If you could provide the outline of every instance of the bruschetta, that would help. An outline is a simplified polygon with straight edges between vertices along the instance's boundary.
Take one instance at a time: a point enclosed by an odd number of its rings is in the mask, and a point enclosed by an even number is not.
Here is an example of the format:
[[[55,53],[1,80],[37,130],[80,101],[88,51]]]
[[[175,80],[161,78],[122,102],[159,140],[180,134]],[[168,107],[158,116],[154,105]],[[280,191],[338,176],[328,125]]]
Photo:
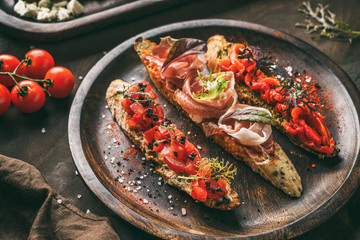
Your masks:
[[[316,155],[320,158],[337,156],[339,150],[327,127],[324,122],[324,117],[316,109],[316,104],[310,101],[306,94],[306,90],[297,82],[292,79],[280,80],[275,77],[270,73],[265,73],[262,68],[263,58],[256,56],[251,48],[245,44],[228,42],[223,35],[215,35],[208,39],[207,46],[206,60],[208,68],[213,72],[232,71],[235,75],[236,80],[235,87],[240,102],[268,109],[273,115],[277,128],[288,136],[293,143]]]
[[[230,180],[234,178],[237,170],[233,165],[223,160],[221,161],[216,158],[207,158],[201,157],[199,151],[187,140],[186,135],[179,130],[171,121],[165,118],[162,107],[154,101],[156,97],[149,83],[145,81],[138,83],[132,84],[119,80],[113,80],[107,90],[106,95],[107,102],[112,115],[124,132],[129,138],[144,154],[146,158],[156,164],[156,171],[162,176],[166,183],[179,188],[193,197],[196,201],[203,202],[206,206],[223,210],[230,210],[240,205],[237,193],[231,189]]]
[[[157,44],[141,38],[136,40],[134,47],[147,70],[154,84],[163,96],[202,129],[204,133],[237,159],[243,161],[256,172],[287,194],[293,197],[300,197],[302,192],[301,179],[295,168],[279,144],[273,141],[271,124],[274,124],[270,112],[265,109],[237,103],[237,94],[234,88],[235,81],[233,72],[218,73],[207,75],[199,74],[205,67],[204,60],[200,57],[206,50],[206,43],[197,39],[181,39],[177,40],[170,37],[165,37]]]

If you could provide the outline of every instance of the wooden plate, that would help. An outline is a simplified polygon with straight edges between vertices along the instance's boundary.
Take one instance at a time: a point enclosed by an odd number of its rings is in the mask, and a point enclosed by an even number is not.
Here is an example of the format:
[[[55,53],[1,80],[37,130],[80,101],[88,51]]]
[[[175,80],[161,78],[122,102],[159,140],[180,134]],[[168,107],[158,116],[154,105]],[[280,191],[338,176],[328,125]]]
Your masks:
[[[258,238],[263,239],[292,238],[309,230],[329,218],[344,204],[359,184],[359,149],[360,143],[359,112],[360,100],[356,88],[347,75],[333,62],[313,47],[287,34],[262,26],[245,22],[228,20],[208,19],[173,24],[151,30],[134,37],[116,47],[99,61],[86,76],[74,99],[69,118],[69,140],[74,161],[86,184],[103,202],[123,219],[148,232],[163,238],[217,239],[222,237],[233,238]],[[144,164],[142,160],[143,155],[131,147],[132,143],[127,139],[112,118],[110,112],[106,109],[105,92],[111,81],[118,78],[131,82],[151,80],[133,48],[133,44],[136,38],[141,36],[158,42],[160,37],[170,35],[175,38],[190,37],[206,40],[214,34],[222,34],[233,41],[246,39],[249,44],[270,51],[275,58],[278,66],[293,66],[294,70],[305,70],[315,78],[327,96],[326,104],[332,107],[326,111],[326,121],[341,151],[337,158],[320,160],[315,156],[293,145],[286,137],[274,130],[274,138],[281,144],[301,175],[304,191],[302,197],[298,199],[290,198],[258,175],[254,173],[244,164],[235,160],[203,135],[197,127],[179,114],[177,110],[161,97],[159,97],[160,104],[166,104],[165,113],[185,133],[190,132],[189,137],[192,142],[203,146],[202,156],[218,156],[235,163],[239,169],[233,186],[239,194],[243,206],[231,211],[221,211],[207,208],[201,204],[196,204],[191,198],[171,187],[164,184],[157,174],[153,174],[151,164]],[[187,210],[186,216],[182,216],[181,211],[182,207]],[[313,169],[312,164],[317,164]]]
[[[15,13],[13,9],[16,1],[12,0],[2,0],[0,3],[0,28],[1,30],[18,38],[45,42],[56,41],[68,38],[98,29],[119,21],[124,21],[147,15],[171,6],[186,2],[183,0],[149,0],[145,1],[135,0],[115,0],[83,1],[84,10],[84,14],[76,18],[64,22],[42,23],[23,18],[22,18]]]

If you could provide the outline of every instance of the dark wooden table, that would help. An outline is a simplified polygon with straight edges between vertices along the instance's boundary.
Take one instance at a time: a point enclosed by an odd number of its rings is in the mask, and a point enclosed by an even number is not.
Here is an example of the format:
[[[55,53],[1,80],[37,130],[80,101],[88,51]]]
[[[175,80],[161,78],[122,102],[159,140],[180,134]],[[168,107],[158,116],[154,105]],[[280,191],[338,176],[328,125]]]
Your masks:
[[[306,34],[304,29],[295,28],[294,23],[302,21],[304,16],[296,11],[303,1],[235,1],[226,0],[218,1],[197,1],[155,14],[128,22],[120,22],[94,32],[71,39],[53,43],[39,43],[11,37],[0,32],[0,53],[6,53],[14,55],[20,58],[33,46],[48,50],[54,57],[57,65],[61,65],[71,69],[76,78],[76,86],[71,96],[62,100],[49,99],[42,110],[34,114],[22,114],[12,106],[8,112],[0,117],[0,153],[29,162],[38,168],[52,187],[83,211],[89,210],[97,215],[109,217],[116,231],[122,239],[154,239],[156,238],[131,225],[115,215],[89,190],[80,177],[75,174],[76,169],[72,159],[67,136],[68,117],[71,104],[77,88],[81,83],[81,79],[104,54],[123,41],[143,31],[169,23],[187,20],[209,18],[217,18],[234,19],[258,23],[293,35],[307,42],[320,50],[341,66],[360,89],[360,41],[356,41],[351,44],[323,39],[319,40],[313,40]],[[328,213],[331,217],[313,230],[299,237],[299,239],[360,239],[360,191],[358,188],[347,204],[336,213]],[[358,0],[346,0],[342,1],[326,1],[339,18],[350,24],[355,29],[360,30],[360,5]],[[44,127],[46,132],[42,133]],[[78,198],[79,193],[82,197]]]

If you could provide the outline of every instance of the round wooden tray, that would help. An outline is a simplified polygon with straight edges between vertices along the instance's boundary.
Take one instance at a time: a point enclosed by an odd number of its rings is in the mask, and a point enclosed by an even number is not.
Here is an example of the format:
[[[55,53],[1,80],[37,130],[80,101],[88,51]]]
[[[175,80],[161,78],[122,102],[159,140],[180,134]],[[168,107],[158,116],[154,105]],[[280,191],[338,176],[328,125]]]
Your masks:
[[[182,239],[254,238],[267,239],[290,238],[300,235],[321,223],[331,216],[344,204],[359,184],[359,150],[360,144],[359,109],[360,105],[359,96],[355,86],[341,68],[313,47],[300,40],[279,31],[255,24],[239,21],[211,19],[172,24],[147,31],[120,44],[100,60],[85,77],[74,99],[69,116],[69,140],[73,159],[86,184],[108,207],[125,220],[150,233],[163,238]],[[274,138],[283,148],[296,167],[301,177],[304,190],[300,199],[291,198],[274,187],[244,164],[235,160],[214,143],[208,140],[196,126],[179,114],[177,110],[159,95],[159,103],[166,104],[165,113],[185,134],[190,131],[189,140],[204,147],[202,156],[218,156],[232,161],[239,168],[233,187],[239,194],[243,206],[231,211],[222,211],[208,208],[201,204],[195,203],[192,198],[172,187],[165,185],[153,171],[151,165],[142,161],[143,155],[138,151],[134,154],[130,142],[112,118],[110,112],[106,107],[105,92],[111,81],[118,78],[131,82],[151,80],[133,48],[134,40],[140,36],[158,42],[160,37],[171,36],[175,38],[190,37],[206,40],[214,34],[223,34],[230,41],[246,41],[251,45],[270,51],[275,58],[279,67],[291,65],[297,71],[305,70],[314,77],[328,96],[326,102],[332,107],[325,113],[327,117],[326,122],[341,151],[337,158],[319,160],[315,155],[308,153],[292,144],[284,135],[274,129]],[[186,216],[182,216],[181,208],[188,210]],[[316,168],[311,168],[312,164],[316,164]]]

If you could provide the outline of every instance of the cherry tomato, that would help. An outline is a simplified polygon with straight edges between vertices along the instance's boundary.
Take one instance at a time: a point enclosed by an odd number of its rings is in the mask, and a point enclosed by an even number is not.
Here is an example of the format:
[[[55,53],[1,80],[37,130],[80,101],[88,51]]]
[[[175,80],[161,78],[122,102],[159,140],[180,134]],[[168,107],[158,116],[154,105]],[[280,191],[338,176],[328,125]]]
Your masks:
[[[20,61],[15,57],[11,55],[5,54],[1,54],[0,57],[0,72],[10,72],[12,73],[20,63]],[[15,83],[11,77],[9,76],[4,75],[0,75],[0,84],[2,84],[7,87],[12,87]],[[20,75],[21,75],[19,70],[16,72]]]
[[[20,87],[26,89],[26,94],[23,95],[17,85],[14,86],[11,92],[11,100],[16,107],[21,111],[25,113],[30,113],[35,112],[41,109],[43,106],[45,102],[46,97],[44,92],[40,85],[35,82],[26,80],[19,83]]]
[[[11,102],[11,98],[9,90],[3,85],[0,84],[0,115],[4,113],[8,110],[9,107]]]
[[[43,79],[50,68],[54,67],[54,60],[52,56],[46,51],[41,49],[34,49],[30,51],[25,55],[26,58],[30,58],[30,62],[27,63],[21,66],[21,69],[22,73],[28,77],[36,79]]]
[[[53,80],[52,86],[47,89],[50,93],[52,97],[57,98],[62,98],[66,97],[71,94],[72,91],[74,87],[75,81],[74,77],[70,70],[66,68],[56,66],[58,67],[53,67],[49,69],[45,76],[45,79],[48,79]]]

